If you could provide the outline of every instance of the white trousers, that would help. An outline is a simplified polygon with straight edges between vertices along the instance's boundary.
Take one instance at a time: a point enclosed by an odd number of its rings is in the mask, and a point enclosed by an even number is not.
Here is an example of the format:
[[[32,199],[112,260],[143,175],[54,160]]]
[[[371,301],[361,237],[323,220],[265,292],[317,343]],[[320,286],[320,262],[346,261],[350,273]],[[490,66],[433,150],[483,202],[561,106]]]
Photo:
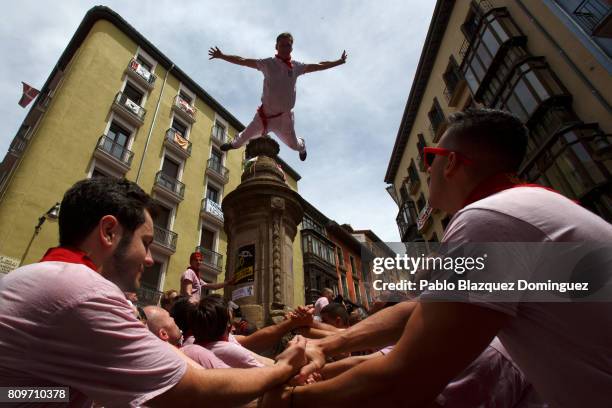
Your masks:
[[[279,116],[268,119],[268,131],[272,132],[290,148],[299,152],[305,151],[306,147],[303,139],[296,136],[294,122],[294,116],[293,112],[285,112]],[[234,148],[238,148],[244,145],[251,139],[261,137],[264,130],[262,120],[257,112],[250,123],[231,143]]]

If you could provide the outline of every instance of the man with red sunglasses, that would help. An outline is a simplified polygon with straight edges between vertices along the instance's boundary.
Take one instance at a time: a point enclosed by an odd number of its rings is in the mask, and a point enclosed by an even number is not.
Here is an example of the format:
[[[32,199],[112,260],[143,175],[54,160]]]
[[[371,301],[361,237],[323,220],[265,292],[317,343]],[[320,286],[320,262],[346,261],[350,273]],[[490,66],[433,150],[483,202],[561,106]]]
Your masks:
[[[577,302],[569,297],[558,297],[556,302],[500,302],[479,298],[478,292],[468,293],[468,297],[449,298],[447,293],[425,292],[418,301],[400,303],[368,318],[340,334],[309,342],[306,350],[311,362],[300,371],[303,376],[322,367],[327,357],[359,349],[380,347],[397,342],[393,350],[385,356],[367,361],[333,379],[304,387],[280,390],[267,394],[265,403],[278,408],[288,401],[294,407],[319,406],[401,406],[428,407],[451,380],[471,363],[496,335],[543,400],[553,407],[609,406],[612,396],[612,302]],[[612,225],[558,193],[545,188],[518,182],[516,175],[526,152],[528,132],[519,119],[508,112],[480,109],[451,115],[448,127],[437,148],[424,149],[429,175],[430,205],[453,215],[441,241],[466,248],[468,243],[570,243],[574,245],[586,243],[612,243]],[[499,274],[516,278],[525,272],[519,268],[525,263],[525,271],[536,273],[542,265],[529,259],[508,257],[503,264],[487,269],[487,278],[494,279]],[[578,281],[588,279],[589,267],[578,262],[573,270]],[[610,280],[610,250],[603,269]]]
[[[296,96],[296,85],[297,77],[303,74],[328,69],[345,63],[347,58],[345,50],[337,61],[326,61],[315,64],[305,64],[291,59],[293,36],[289,33],[280,33],[276,40],[277,56],[264,59],[247,59],[237,56],[223,54],[218,47],[212,47],[209,51],[210,59],[219,58],[231,63],[259,70],[264,76],[262,102],[250,124],[230,143],[226,143],[221,146],[221,150],[225,151],[241,147],[251,139],[263,136],[272,131],[290,148],[299,152],[300,160],[304,161],[307,155],[304,139],[297,137],[295,131],[294,116],[292,110],[295,104]]]

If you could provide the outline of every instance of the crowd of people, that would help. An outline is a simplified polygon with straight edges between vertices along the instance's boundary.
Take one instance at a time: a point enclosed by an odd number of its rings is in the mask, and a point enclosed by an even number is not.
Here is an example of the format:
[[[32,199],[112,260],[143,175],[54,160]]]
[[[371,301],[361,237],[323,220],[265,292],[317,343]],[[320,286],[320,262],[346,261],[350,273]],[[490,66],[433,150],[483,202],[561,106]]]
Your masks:
[[[70,387],[70,407],[194,406],[199,405],[285,407],[411,406],[418,407],[605,407],[612,399],[612,302],[497,303],[492,301],[448,301],[426,291],[416,298],[398,302],[379,302],[366,313],[362,308],[350,310],[327,289],[314,304],[289,310],[282,322],[258,328],[240,316],[240,308],[218,295],[208,295],[197,271],[201,260],[195,254],[181,279],[180,290],[165,292],[160,305],[134,309],[125,294],[137,291],[144,268],[153,265],[151,253],[155,207],[152,198],[133,182],[106,177],[79,181],[64,194],[59,219],[59,247],[49,249],[40,262],[18,268],[0,280],[0,387]],[[430,205],[454,215],[444,234],[443,242],[612,242],[612,227],[606,221],[552,190],[517,183],[504,175],[517,171],[525,153],[528,135],[520,121],[508,113],[492,110],[475,110],[453,115],[437,149],[425,151],[430,181]],[[526,259],[509,260],[502,274],[518,273],[513,262],[522,262],[522,268],[533,268]]]

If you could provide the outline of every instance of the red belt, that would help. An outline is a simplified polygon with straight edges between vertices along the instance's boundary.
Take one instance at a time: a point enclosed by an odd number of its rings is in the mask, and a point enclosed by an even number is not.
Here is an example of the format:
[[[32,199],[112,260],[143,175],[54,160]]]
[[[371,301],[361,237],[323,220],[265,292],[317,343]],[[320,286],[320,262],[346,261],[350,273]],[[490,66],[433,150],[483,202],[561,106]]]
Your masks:
[[[257,112],[262,122],[263,126],[262,135],[265,136],[268,132],[268,119],[270,119],[275,118],[280,116],[284,113],[283,112],[272,115],[268,115],[264,112],[263,105],[260,105],[257,110]]]

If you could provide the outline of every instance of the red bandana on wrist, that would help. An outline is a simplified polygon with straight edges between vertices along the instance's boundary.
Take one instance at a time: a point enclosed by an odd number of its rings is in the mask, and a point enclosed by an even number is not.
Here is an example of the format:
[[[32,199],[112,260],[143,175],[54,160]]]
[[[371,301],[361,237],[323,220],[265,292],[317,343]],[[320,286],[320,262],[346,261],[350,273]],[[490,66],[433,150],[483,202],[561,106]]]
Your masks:
[[[286,59],[282,57],[277,54],[277,55],[274,56],[279,59],[284,63],[285,63],[290,70],[294,69],[293,68],[292,61],[291,62],[291,57],[287,58]]]
[[[517,175],[504,173],[502,174],[498,174],[486,179],[474,188],[465,201],[463,207],[501,191],[517,187],[526,187],[541,188],[559,194],[559,192],[551,188],[537,184],[531,184],[522,182]],[[571,200],[578,204],[580,203],[575,200]]]
[[[97,267],[85,252],[75,249],[63,247],[49,248],[43,257],[39,262],[56,261],[68,263],[81,264],[86,266],[95,271],[97,271]]]

